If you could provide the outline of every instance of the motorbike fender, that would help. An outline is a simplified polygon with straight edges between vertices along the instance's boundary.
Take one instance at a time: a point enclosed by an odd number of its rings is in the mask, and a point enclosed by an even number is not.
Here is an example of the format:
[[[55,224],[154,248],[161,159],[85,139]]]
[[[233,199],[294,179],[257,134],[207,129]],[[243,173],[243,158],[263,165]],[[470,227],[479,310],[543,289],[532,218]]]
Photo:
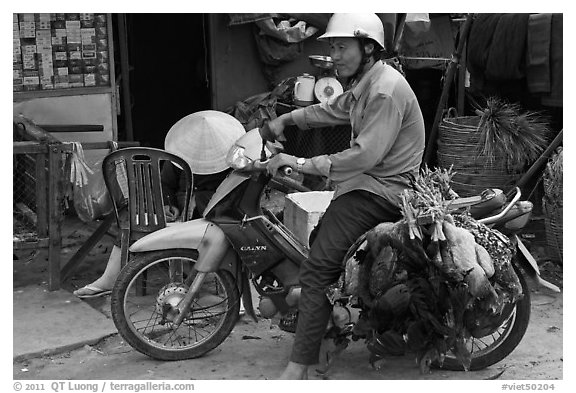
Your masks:
[[[172,224],[160,230],[153,232],[146,236],[136,241],[129,249],[131,253],[182,248],[198,250],[199,256],[195,266],[196,270],[200,272],[212,272],[224,267],[234,273],[236,261],[236,256],[234,252],[231,252],[231,247],[223,231],[216,225],[204,219],[198,219],[185,222]]]
[[[524,269],[530,278],[534,280],[540,285],[550,289],[555,292],[560,293],[561,291],[557,286],[541,278],[537,262],[526,247],[518,236],[514,234],[517,247],[517,257],[521,265]]]

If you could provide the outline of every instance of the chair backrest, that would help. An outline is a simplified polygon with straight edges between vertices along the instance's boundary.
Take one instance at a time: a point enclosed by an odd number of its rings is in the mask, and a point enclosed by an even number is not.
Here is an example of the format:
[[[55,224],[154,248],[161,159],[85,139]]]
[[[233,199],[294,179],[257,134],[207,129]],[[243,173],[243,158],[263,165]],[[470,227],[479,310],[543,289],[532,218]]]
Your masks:
[[[103,176],[111,197],[120,229],[129,229],[131,241],[139,233],[149,233],[165,227],[166,221],[163,205],[163,200],[161,174],[161,163],[170,161],[182,169],[182,176],[186,176],[186,194],[182,217],[188,217],[189,202],[192,190],[192,172],[186,161],[180,157],[163,150],[144,147],[134,147],[117,150],[110,153],[103,159]],[[128,209],[127,217],[119,213],[126,204]]]

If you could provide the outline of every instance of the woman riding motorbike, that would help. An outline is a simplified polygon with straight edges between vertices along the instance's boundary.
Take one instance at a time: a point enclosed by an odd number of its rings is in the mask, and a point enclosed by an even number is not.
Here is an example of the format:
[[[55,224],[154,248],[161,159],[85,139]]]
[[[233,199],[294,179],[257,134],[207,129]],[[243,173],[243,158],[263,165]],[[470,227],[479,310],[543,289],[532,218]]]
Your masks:
[[[310,257],[300,268],[301,297],[299,303],[297,328],[290,361],[279,379],[306,379],[308,366],[318,363],[321,343],[331,312],[331,307],[324,290],[337,280],[341,272],[341,263],[346,252],[357,238],[381,222],[397,221],[400,217],[399,203],[401,191],[409,187],[418,174],[424,148],[425,131],[423,118],[415,94],[400,73],[379,59],[384,47],[384,32],[382,22],[376,14],[334,14],[329,21],[326,31],[319,39],[330,42],[330,54],[339,77],[347,79],[347,90],[332,101],[298,109],[274,119],[260,130],[264,139],[284,141],[283,132],[286,126],[295,125],[302,129],[350,123],[352,131],[350,148],[338,153],[304,159],[281,153],[272,158],[267,167],[270,174],[275,175],[279,168],[288,165],[302,173],[325,176],[335,184],[334,196],[322,219],[315,239],[311,246]]]

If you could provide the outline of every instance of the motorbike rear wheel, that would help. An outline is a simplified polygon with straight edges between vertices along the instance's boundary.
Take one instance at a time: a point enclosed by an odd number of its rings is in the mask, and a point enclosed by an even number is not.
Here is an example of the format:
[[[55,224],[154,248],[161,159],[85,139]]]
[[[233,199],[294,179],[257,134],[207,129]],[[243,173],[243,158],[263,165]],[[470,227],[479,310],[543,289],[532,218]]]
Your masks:
[[[146,355],[159,360],[182,360],[200,357],[218,346],[228,337],[239,317],[239,295],[235,280],[231,273],[225,270],[208,273],[187,315],[178,327],[173,324],[172,306],[176,304],[182,299],[188,288],[184,282],[189,275],[196,273],[194,267],[198,254],[195,250],[178,249],[137,253],[121,271],[111,294],[111,311],[114,323],[120,334],[133,348]]]
[[[527,329],[530,317],[531,308],[530,297],[530,291],[525,278],[520,269],[514,264],[514,268],[521,284],[523,296],[515,305],[508,318],[492,333],[484,337],[476,338],[472,337],[467,344],[472,356],[471,364],[469,369],[472,371],[484,369],[502,360],[506,357],[517,347],[524,335]],[[464,369],[462,365],[451,352],[446,354],[446,357],[441,368],[456,371],[463,371]]]

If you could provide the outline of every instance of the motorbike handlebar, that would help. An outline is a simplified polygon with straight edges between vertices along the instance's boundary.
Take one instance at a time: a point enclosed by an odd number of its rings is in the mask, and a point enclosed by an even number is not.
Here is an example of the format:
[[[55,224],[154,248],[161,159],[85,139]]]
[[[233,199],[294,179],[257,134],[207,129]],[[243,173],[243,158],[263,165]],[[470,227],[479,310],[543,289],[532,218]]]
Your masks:
[[[269,160],[262,161],[258,160],[253,162],[253,169],[257,171],[266,171],[267,165],[269,161]],[[293,168],[287,165],[279,168],[278,173],[279,173],[285,176],[291,176],[293,172]]]
[[[493,216],[482,218],[484,219],[479,219],[478,222],[482,223],[487,225],[496,222],[506,215],[510,209],[517,203],[521,196],[521,191],[519,187],[515,187],[515,194],[514,196],[507,206],[499,213]]]

